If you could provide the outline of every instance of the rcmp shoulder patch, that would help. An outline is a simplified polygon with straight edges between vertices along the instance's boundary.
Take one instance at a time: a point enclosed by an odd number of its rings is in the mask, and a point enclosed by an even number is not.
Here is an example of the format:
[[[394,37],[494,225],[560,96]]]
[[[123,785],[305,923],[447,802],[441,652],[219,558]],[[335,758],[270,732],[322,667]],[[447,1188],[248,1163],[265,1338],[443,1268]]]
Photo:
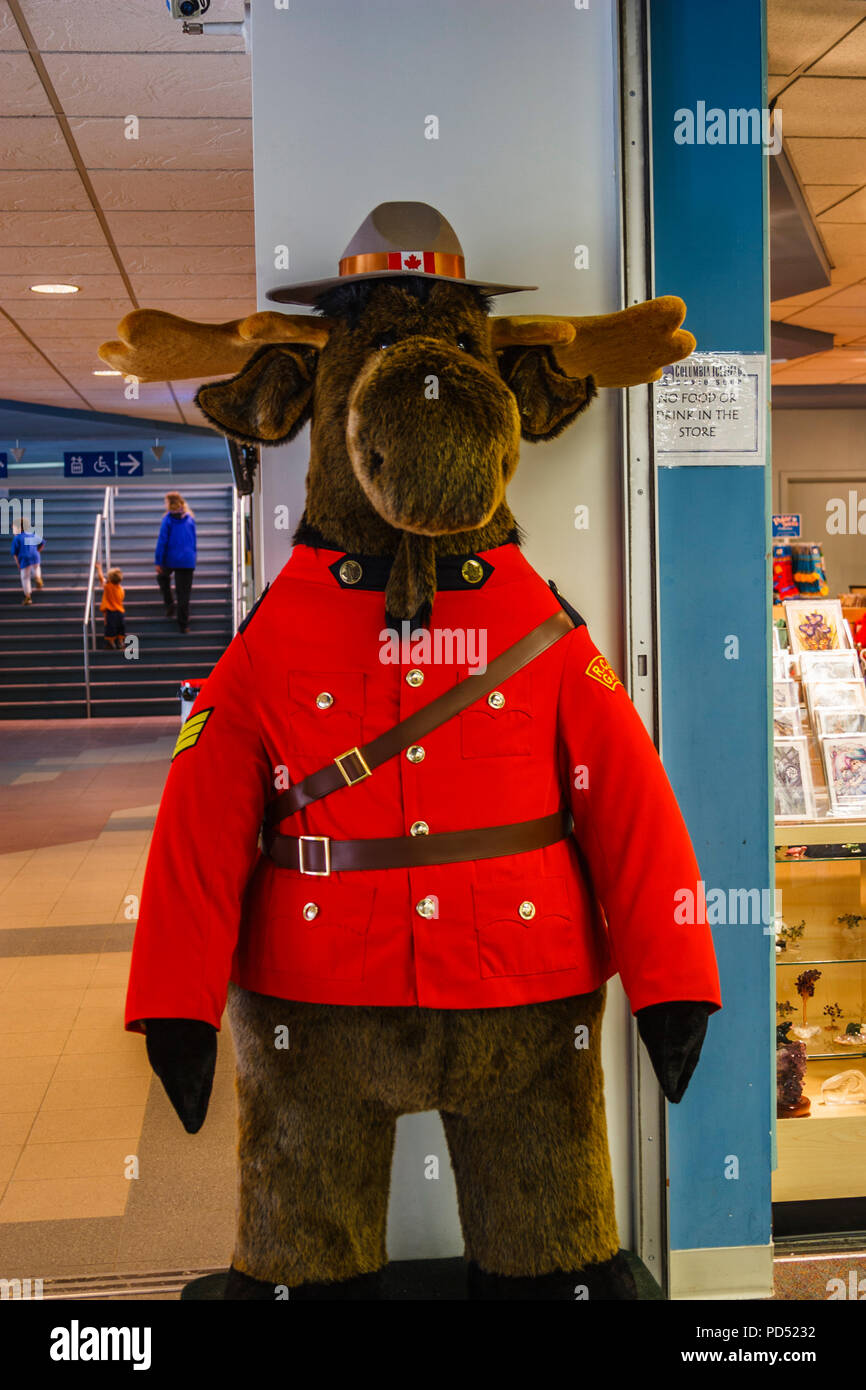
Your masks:
[[[585,674],[592,678],[611,691],[622,684],[605,658],[601,654],[596,654],[587,667]]]
[[[190,716],[183,725],[177,740],[172,756],[172,761],[182,752],[194,746],[200,737],[214,708],[210,707]]]

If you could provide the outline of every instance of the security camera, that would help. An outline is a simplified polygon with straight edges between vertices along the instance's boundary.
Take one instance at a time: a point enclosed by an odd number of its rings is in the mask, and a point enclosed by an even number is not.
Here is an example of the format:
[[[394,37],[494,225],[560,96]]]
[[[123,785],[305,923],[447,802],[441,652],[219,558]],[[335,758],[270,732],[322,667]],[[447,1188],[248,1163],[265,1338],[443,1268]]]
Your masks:
[[[215,35],[223,37],[237,35],[243,38],[245,50],[248,54],[250,50],[250,0],[244,0],[244,21],[225,21],[201,22],[202,18],[210,8],[211,0],[166,0],[166,4],[170,11],[172,17],[183,21],[183,33],[190,36]]]
[[[195,19],[205,14],[210,8],[211,0],[165,0],[173,18],[181,20],[188,20]]]

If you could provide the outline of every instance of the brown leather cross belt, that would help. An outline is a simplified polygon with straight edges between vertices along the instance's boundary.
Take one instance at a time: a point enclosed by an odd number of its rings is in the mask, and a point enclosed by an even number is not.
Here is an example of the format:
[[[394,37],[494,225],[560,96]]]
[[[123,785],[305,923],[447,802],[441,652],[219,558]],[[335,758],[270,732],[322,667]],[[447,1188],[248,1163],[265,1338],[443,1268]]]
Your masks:
[[[264,835],[265,848],[272,861],[280,867],[312,876],[325,876],[342,871],[419,867],[507,856],[544,848],[567,838],[571,828],[571,813],[564,809],[550,815],[526,822],[436,834],[353,840],[335,840],[322,836],[285,836],[266,828]]]
[[[280,792],[266,807],[266,823],[272,826],[314,802],[347,786],[355,786],[404,749],[443,724],[528,664],[572,630],[575,625],[565,611],[559,610],[494,659],[483,672],[469,676],[364,746],[350,749],[294,786]]]

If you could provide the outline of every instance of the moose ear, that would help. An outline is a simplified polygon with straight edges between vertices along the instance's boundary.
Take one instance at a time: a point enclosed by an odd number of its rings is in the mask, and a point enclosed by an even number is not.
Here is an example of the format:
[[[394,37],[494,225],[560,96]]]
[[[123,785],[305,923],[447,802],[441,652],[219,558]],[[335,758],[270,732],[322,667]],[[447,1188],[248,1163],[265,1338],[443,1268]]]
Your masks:
[[[558,367],[551,348],[546,346],[508,346],[498,354],[501,376],[516,397],[520,416],[522,438],[533,442],[553,438],[563,431],[589,404],[597,393],[593,377],[569,377]]]
[[[196,403],[209,422],[223,433],[242,443],[272,445],[284,443],[295,437],[310,416],[317,359],[317,351],[307,346],[273,344],[261,348],[235,377],[200,387],[195,396]]]

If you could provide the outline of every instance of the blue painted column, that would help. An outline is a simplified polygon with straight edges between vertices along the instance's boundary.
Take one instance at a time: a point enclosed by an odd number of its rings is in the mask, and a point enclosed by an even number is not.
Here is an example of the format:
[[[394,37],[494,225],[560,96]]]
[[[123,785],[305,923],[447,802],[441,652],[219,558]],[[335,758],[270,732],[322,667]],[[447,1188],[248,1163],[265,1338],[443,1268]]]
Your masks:
[[[769,889],[772,885],[769,676],[768,467],[690,466],[658,469],[660,612],[663,758],[691,831],[707,889]],[[764,17],[762,0],[729,0],[723,7],[650,0],[655,294],[680,294],[688,304],[687,325],[697,337],[699,351],[762,353],[767,349],[766,156],[760,144],[676,144],[676,111],[765,107]],[[771,1231],[770,1185],[772,1125],[771,938],[759,924],[715,927],[724,1007],[711,1021],[703,1059],[682,1105],[669,1108],[671,1250],[768,1245]],[[725,659],[725,643],[731,635],[739,639],[739,659]]]

